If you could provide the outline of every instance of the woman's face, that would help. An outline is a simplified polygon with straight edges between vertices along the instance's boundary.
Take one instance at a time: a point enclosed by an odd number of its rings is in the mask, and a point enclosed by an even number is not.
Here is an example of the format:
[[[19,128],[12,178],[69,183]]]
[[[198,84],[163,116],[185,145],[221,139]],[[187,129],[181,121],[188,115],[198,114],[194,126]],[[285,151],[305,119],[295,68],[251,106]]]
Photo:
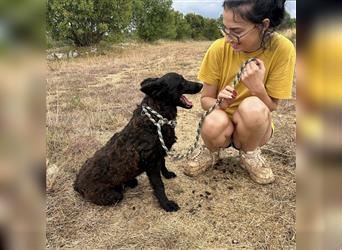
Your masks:
[[[261,34],[260,25],[256,25],[250,22],[243,19],[237,14],[234,15],[233,11],[229,9],[224,9],[223,14],[223,24],[225,28],[224,30],[225,36],[226,41],[231,44],[232,48],[236,51],[251,52],[256,50],[260,48],[261,44]],[[230,37],[227,33],[233,34]],[[239,37],[239,39],[233,38],[234,37]]]

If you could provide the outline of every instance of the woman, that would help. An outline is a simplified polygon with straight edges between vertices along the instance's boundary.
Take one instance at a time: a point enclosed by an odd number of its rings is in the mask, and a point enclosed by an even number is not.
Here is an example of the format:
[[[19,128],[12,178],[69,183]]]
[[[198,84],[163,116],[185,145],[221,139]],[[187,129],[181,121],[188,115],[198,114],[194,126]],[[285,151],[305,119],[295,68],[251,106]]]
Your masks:
[[[198,77],[204,84],[201,99],[202,109],[207,110],[215,104],[217,98],[222,100],[218,107],[206,117],[203,123],[201,134],[204,143],[208,150],[203,151],[200,157],[190,162],[183,173],[191,176],[198,175],[216,162],[219,149],[232,146],[240,151],[240,165],[249,172],[251,178],[257,183],[264,184],[273,182],[275,178],[271,169],[260,154],[260,147],[268,142],[273,132],[273,124],[271,118],[271,112],[276,110],[279,99],[291,99],[291,93],[295,62],[295,49],[292,43],[288,39],[272,30],[281,23],[285,13],[284,0],[226,0],[223,4],[223,22],[221,31],[225,37],[215,41],[208,50],[202,62],[199,72]],[[257,59],[248,64],[242,74],[241,80],[234,88],[230,84],[243,63],[253,57]]]

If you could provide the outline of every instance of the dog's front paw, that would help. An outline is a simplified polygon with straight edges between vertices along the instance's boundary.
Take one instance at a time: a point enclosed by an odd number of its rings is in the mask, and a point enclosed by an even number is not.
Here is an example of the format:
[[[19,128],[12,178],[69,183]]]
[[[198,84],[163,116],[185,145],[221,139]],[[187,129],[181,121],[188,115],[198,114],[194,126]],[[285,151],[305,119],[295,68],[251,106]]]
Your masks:
[[[161,204],[161,206],[165,211],[170,212],[174,212],[180,209],[180,206],[179,208],[178,204],[171,200],[166,201],[165,203]]]
[[[170,171],[163,174],[163,176],[167,179],[169,179],[177,177],[177,175],[173,172]]]

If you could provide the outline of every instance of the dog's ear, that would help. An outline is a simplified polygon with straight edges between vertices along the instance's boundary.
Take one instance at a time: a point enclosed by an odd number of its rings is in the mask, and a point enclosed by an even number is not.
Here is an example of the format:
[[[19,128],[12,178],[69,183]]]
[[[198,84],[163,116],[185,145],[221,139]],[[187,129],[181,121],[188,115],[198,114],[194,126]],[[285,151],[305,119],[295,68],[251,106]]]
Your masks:
[[[146,94],[150,96],[156,96],[158,92],[159,92],[161,88],[161,84],[162,82],[160,78],[148,78],[141,82],[141,86],[140,90]]]

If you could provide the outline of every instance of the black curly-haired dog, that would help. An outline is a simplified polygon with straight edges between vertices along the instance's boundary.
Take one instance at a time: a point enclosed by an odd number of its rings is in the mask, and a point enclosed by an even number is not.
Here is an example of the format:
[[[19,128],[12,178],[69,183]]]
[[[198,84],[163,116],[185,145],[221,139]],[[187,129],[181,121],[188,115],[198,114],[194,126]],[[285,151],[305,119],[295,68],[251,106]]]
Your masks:
[[[192,103],[182,94],[197,94],[202,88],[202,84],[185,80],[182,76],[176,73],[169,73],[159,78],[149,78],[144,80],[141,84],[141,91],[146,94],[140,105],[137,106],[130,121],[121,132],[114,134],[104,147],[97,151],[92,158],[88,159],[84,164],[78,174],[73,188],[80,193],[84,198],[98,205],[109,205],[117,203],[123,199],[123,191],[126,186],[134,188],[138,183],[136,177],[145,171],[156,196],[162,208],[167,211],[176,211],[180,208],[176,203],[168,199],[165,193],[164,186],[161,178],[161,174],[167,179],[176,177],[175,173],[168,171],[165,165],[165,151],[162,147],[157,132],[157,128],[149,119],[146,115],[142,115],[142,105],[148,106],[170,121],[176,119],[177,111],[177,106],[188,109],[192,108]],[[162,134],[167,147],[169,150],[176,141],[175,128],[167,124],[162,126]],[[159,120],[154,115],[154,119]]]

